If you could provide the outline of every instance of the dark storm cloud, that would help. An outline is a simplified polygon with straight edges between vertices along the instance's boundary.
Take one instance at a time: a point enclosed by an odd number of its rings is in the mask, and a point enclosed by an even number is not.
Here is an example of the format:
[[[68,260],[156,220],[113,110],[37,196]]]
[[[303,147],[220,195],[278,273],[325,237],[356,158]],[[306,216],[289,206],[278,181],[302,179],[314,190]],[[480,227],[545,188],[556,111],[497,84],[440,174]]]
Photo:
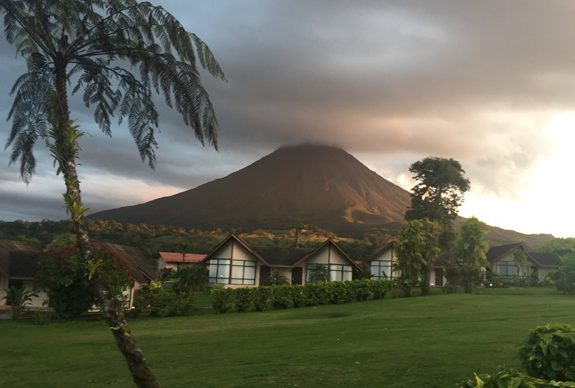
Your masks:
[[[165,0],[159,2],[208,43],[225,70],[228,83],[205,77],[205,84],[213,100],[221,125],[220,152],[202,148],[177,114],[159,104],[161,119],[157,168],[153,171],[143,164],[126,129],[115,126],[112,140],[100,134],[78,96],[72,100],[73,117],[87,133],[82,140],[81,171],[84,183],[101,176],[141,180],[153,186],[166,185],[186,189],[230,173],[282,145],[312,141],[339,145],[352,153],[364,156],[369,164],[392,179],[406,173],[410,163],[429,154],[460,159],[473,182],[502,195],[513,195],[513,185],[522,186],[533,163],[551,147],[542,127],[549,113],[575,107],[575,29],[572,22],[575,6],[571,1],[542,2],[534,0],[494,1],[307,1],[232,0],[190,3],[184,0]],[[10,101],[7,91],[23,68],[23,62],[14,60],[13,49],[0,38],[0,61],[4,74],[0,79],[0,111],[5,117]],[[39,175],[26,190],[21,182],[22,191],[33,190],[51,195],[54,207],[59,200],[61,182],[53,178],[52,161],[43,147],[38,148]],[[115,197],[85,191],[93,209],[111,207],[140,199],[119,183]],[[17,165],[0,173],[18,175]],[[0,143],[4,144],[8,131],[1,130]],[[10,207],[4,197],[0,198],[3,208]],[[24,195],[17,204],[26,209]],[[39,183],[53,185],[45,191]],[[1,153],[7,165],[9,153]]]

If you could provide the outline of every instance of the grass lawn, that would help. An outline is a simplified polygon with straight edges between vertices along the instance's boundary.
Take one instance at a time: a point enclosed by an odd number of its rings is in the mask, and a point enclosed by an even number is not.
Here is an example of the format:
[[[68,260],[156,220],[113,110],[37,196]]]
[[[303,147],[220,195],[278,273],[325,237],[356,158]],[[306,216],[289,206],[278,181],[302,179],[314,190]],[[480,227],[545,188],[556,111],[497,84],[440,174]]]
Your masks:
[[[529,289],[496,289],[480,290],[474,295],[450,294],[376,301],[343,305],[314,307],[261,313],[207,314],[183,318],[141,319],[131,322],[135,334],[163,387],[256,387],[260,386],[309,387],[354,386],[371,387],[451,387],[475,371],[489,371],[500,365],[517,366],[517,346],[532,327],[549,322],[560,322],[575,325],[575,297],[561,295],[550,289],[533,288]],[[123,360],[102,322],[55,323],[41,326],[25,322],[0,321],[0,387],[129,387],[131,382]]]

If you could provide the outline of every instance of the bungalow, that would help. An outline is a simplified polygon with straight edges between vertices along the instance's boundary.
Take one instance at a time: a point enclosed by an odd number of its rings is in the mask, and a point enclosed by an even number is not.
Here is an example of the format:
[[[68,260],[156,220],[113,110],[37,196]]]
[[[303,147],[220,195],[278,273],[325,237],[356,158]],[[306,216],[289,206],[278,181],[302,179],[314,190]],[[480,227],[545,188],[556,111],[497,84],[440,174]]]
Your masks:
[[[508,279],[518,278],[529,278],[533,276],[537,276],[537,264],[532,257],[523,243],[512,243],[509,244],[491,247],[486,255],[489,266],[487,273],[495,274],[500,277]]]
[[[39,269],[38,258],[41,252],[40,249],[22,241],[0,240],[0,307],[8,305],[12,303],[7,292],[10,289],[16,289],[29,292],[36,291],[35,277]],[[30,305],[34,307],[44,307],[48,299],[47,294],[43,291],[37,291],[30,302]]]
[[[371,258],[368,260],[370,268],[370,274],[372,279],[396,279],[400,276],[400,272],[395,268],[398,259],[394,247],[395,242],[390,242],[374,252]],[[446,282],[444,275],[444,269],[439,266],[435,266],[430,271],[429,277],[430,281],[430,286],[435,286],[439,287],[443,286]]]
[[[536,264],[536,272],[538,281],[543,281],[547,279],[551,273],[557,270],[561,266],[562,262],[561,258],[558,254],[549,252],[550,253],[532,252],[528,253]]]
[[[379,249],[374,253],[369,261],[371,278],[376,280],[391,279],[395,279],[399,277],[399,272],[394,268],[397,263],[397,257],[394,248],[394,242],[390,242]]]
[[[322,245],[315,249],[266,247],[262,248],[251,247],[235,234],[231,234],[201,261],[209,267],[209,280],[211,284],[221,284],[227,287],[253,287],[266,284],[272,270],[280,271],[290,284],[304,284],[313,280],[319,272],[324,272],[329,281],[337,281],[352,280],[354,269],[361,271],[360,267],[331,239],[326,240]]]
[[[21,241],[0,240],[0,307],[8,305],[6,298],[6,290],[10,287],[14,287],[28,291],[38,290],[35,279],[40,267],[41,250]],[[131,286],[123,291],[130,308],[133,304],[134,292],[145,284],[157,277],[153,262],[145,258],[141,251],[136,248],[117,244],[92,242],[93,248],[109,252],[118,258],[126,268],[132,282]],[[39,290],[28,307],[37,308],[45,307],[48,303],[48,297],[45,291]]]
[[[157,265],[159,274],[163,271],[176,271],[187,266],[195,264],[201,263],[206,256],[205,254],[187,253],[171,252],[159,252],[159,256]]]

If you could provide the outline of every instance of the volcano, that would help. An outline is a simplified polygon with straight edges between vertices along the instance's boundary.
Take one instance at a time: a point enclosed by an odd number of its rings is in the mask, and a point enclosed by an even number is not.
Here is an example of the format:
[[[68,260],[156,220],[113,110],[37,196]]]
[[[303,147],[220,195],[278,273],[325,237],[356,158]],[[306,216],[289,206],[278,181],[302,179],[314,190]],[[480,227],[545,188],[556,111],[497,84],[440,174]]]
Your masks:
[[[376,226],[388,230],[396,230],[403,222],[404,212],[410,204],[410,193],[383,178],[341,148],[321,145],[300,145],[282,147],[248,166],[229,175],[175,195],[154,200],[143,204],[104,211],[93,214],[89,218],[114,220],[125,223],[141,223],[203,228],[270,229],[290,228],[302,224],[317,226],[338,233],[348,233],[353,230]]]

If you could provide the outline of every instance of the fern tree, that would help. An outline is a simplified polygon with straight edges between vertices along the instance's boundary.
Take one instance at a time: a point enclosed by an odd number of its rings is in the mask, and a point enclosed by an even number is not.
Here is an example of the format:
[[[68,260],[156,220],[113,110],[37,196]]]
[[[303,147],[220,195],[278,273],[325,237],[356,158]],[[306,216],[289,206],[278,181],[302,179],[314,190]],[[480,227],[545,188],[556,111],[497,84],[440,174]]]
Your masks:
[[[24,181],[29,182],[37,163],[32,150],[39,139],[45,142],[54,158],[58,173],[63,176],[66,188],[64,199],[72,221],[83,260],[91,261],[90,243],[84,219],[85,209],[82,200],[77,170],[79,151],[78,140],[83,134],[70,118],[69,95],[80,94],[87,109],[92,109],[96,123],[106,135],[111,135],[112,117],[117,115],[120,124],[124,118],[143,160],[153,167],[157,145],[155,137],[159,116],[152,96],[160,94],[168,106],[178,111],[201,143],[207,142],[216,147],[218,125],[210,99],[200,80],[198,63],[216,77],[224,79],[222,70],[207,46],[197,36],[186,31],[177,19],[160,6],[128,0],[0,0],[0,10],[3,14],[6,39],[27,62],[27,71],[16,80],[12,90],[13,104],[8,116],[11,121],[11,130],[6,147],[12,147],[11,162],[20,164],[20,172]],[[119,302],[108,293],[105,286],[100,284],[99,289],[107,322],[138,386],[158,386],[157,381],[149,369],[125,321]]]

